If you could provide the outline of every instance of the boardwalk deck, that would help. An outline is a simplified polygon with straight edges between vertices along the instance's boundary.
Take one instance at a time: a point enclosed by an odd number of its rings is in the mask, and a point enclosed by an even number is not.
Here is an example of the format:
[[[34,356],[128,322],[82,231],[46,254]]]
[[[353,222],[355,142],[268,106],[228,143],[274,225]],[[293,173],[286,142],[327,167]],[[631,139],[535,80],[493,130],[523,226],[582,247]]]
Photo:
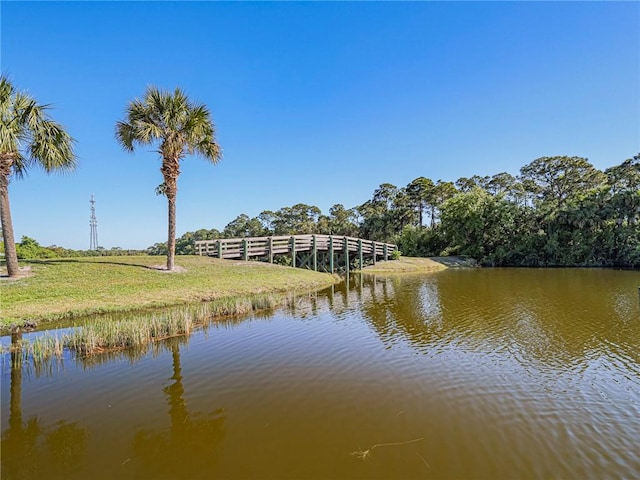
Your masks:
[[[290,257],[292,266],[328,271],[332,273],[336,270],[349,270],[351,264],[355,259],[361,267],[367,261],[374,263],[379,259],[388,260],[391,256],[392,252],[397,249],[396,245],[351,237],[327,235],[308,235],[236,238],[195,241],[195,247],[197,255],[206,255],[224,259],[240,259],[244,260],[257,259],[273,263],[276,256],[283,255]]]

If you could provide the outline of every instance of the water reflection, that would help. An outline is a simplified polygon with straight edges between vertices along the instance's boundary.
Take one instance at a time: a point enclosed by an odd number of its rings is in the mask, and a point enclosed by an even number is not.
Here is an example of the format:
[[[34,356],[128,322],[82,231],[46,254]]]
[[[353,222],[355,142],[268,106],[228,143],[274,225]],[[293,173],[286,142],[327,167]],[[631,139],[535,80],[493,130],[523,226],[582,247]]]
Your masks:
[[[188,411],[185,396],[180,358],[180,344],[174,340],[170,346],[172,358],[173,374],[170,378],[174,382],[163,389],[169,409],[170,425],[169,430],[153,431],[142,429],[135,433],[132,443],[133,458],[129,467],[134,469],[139,478],[196,478],[206,471],[213,475],[219,456],[221,443],[224,437],[226,414],[222,407],[203,415]]]
[[[2,470],[4,478],[27,479],[35,478],[44,474],[49,478],[63,478],[76,472],[81,468],[85,456],[87,431],[85,427],[78,422],[57,421],[53,427],[43,428],[39,418],[34,415],[23,421],[22,406],[22,385],[23,357],[20,348],[23,333],[11,334],[11,342],[14,347],[10,354],[10,401],[8,427],[2,434]]]
[[[490,270],[450,271],[420,276],[351,276],[347,282],[310,296],[280,311],[212,323],[190,337],[169,339],[138,350],[127,350],[85,358],[66,357],[60,367],[33,371],[18,350],[3,355],[2,387],[2,478],[247,478],[572,478],[633,477],[640,469],[636,449],[640,438],[640,309],[637,303],[638,273],[589,270]],[[377,448],[366,463],[349,454],[376,445],[396,442],[401,445]],[[422,441],[406,445],[401,442],[424,437]]]
[[[360,298],[362,310],[382,339],[391,346],[404,339],[420,350],[436,347],[453,339],[464,344],[466,349],[486,351],[508,349],[525,363],[533,358],[550,366],[585,365],[595,357],[602,356],[621,358],[636,371],[640,360],[640,308],[633,304],[635,283],[640,282],[640,275],[635,272],[618,272],[603,270],[542,270],[497,269],[473,271],[449,271],[430,276],[380,277],[366,278],[351,296]],[[609,281],[612,275],[629,273],[626,283],[615,289]],[[368,295],[362,295],[369,283]]]

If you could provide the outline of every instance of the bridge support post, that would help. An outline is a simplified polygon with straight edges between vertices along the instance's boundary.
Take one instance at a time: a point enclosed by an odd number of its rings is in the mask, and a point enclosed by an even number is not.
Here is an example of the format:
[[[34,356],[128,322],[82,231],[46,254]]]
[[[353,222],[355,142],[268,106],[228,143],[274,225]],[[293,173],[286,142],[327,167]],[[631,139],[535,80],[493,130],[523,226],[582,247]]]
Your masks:
[[[333,236],[329,236],[329,269],[331,274],[335,273],[334,272],[334,247]]]
[[[296,267],[296,252],[295,237],[293,236],[292,235],[290,239],[291,245],[291,253],[292,263],[292,267]]]
[[[362,239],[358,239],[358,251],[359,269],[361,270],[364,268],[363,263],[363,254],[362,243]]]
[[[316,235],[312,235],[312,248],[313,266],[313,270],[316,271],[318,270],[317,265],[317,240]]]
[[[345,236],[343,239],[343,249],[345,257],[345,271],[348,276],[350,264],[349,253],[348,238]]]
[[[385,243],[383,247],[383,252],[384,260],[387,261],[388,259],[388,247],[386,243]]]
[[[373,257],[373,265],[376,265],[376,250],[377,246],[375,241],[371,241]]]

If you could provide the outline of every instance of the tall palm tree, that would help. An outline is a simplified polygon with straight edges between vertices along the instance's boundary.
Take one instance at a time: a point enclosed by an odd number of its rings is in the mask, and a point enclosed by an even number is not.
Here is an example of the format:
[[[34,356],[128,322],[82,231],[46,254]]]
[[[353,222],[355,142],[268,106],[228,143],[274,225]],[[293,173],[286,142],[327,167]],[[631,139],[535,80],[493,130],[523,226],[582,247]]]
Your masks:
[[[5,250],[5,256],[9,277],[16,277],[19,272],[12,220],[10,210],[8,186],[12,175],[21,178],[31,166],[39,165],[48,173],[55,171],[70,171],[75,167],[76,159],[73,150],[73,140],[60,125],[49,118],[47,114],[48,105],[40,105],[28,94],[18,92],[10,81],[3,74],[0,78],[0,214]]]
[[[215,165],[221,158],[221,149],[215,141],[215,129],[206,106],[193,104],[178,87],[172,94],[150,85],[141,100],[135,99],[128,104],[126,111],[126,120],[118,122],[116,126],[116,138],[127,151],[133,152],[135,145],[159,144],[158,152],[162,160],[161,170],[164,180],[158,191],[166,196],[168,201],[168,219],[167,270],[174,270],[175,245],[177,180],[180,173],[180,161],[188,154],[198,154]]]

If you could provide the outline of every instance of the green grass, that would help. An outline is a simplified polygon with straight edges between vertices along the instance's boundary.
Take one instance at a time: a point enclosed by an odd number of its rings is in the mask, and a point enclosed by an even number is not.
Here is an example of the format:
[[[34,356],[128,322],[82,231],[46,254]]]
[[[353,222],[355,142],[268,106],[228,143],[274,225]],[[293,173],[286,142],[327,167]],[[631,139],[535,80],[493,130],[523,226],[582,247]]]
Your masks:
[[[336,283],[337,277],[328,274],[255,262],[230,261],[198,256],[178,256],[176,264],[185,271],[168,273],[150,267],[164,264],[165,257],[134,256],[130,257],[96,257],[46,260],[26,262],[20,265],[31,267],[31,275],[15,280],[3,278],[0,282],[0,329],[6,330],[13,324],[18,324],[27,320],[43,322],[110,312],[123,312],[181,305],[226,298],[237,298],[250,297],[261,294],[305,290],[314,290]]]

